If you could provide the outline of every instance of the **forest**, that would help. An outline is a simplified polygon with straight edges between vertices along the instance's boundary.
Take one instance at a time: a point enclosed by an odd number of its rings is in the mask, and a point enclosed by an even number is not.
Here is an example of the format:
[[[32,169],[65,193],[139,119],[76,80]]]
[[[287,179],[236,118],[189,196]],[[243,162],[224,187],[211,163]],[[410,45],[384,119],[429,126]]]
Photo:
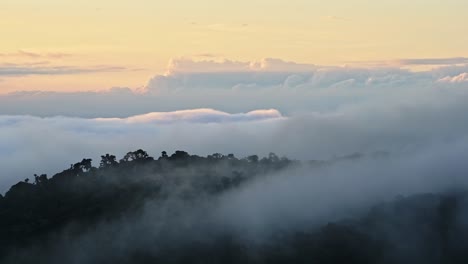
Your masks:
[[[217,153],[204,157],[180,151],[170,154],[164,151],[156,159],[140,149],[128,153],[120,159],[111,154],[102,155],[98,167],[93,166],[92,159],[85,159],[50,177],[45,174],[36,174],[12,186],[4,195],[0,195],[0,263],[381,263],[468,263],[468,192],[462,188],[440,193],[420,193],[396,197],[384,202],[378,202],[356,212],[320,222],[292,222],[273,227],[252,216],[251,222],[236,222],[235,216],[224,216],[218,205],[250,184],[259,184],[275,177],[287,177],[294,168],[306,166],[311,173],[306,177],[314,177],[313,170],[331,166],[344,160],[351,162],[363,158],[360,153],[323,161],[296,161],[271,153],[265,157],[254,155],[243,158]],[[309,202],[305,197],[300,206],[302,210],[307,211]],[[278,194],[278,205],[283,197]],[[289,221],[286,215],[280,221]],[[376,153],[380,158],[386,153]],[[247,203],[239,206],[249,208]]]

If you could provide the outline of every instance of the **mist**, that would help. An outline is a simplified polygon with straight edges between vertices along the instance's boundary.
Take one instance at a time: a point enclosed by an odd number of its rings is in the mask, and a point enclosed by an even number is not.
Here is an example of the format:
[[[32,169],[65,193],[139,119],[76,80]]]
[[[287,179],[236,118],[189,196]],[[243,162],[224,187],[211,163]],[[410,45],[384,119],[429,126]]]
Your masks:
[[[400,153],[396,155],[371,155],[343,157],[325,163],[299,163],[281,171],[261,176],[213,198],[199,194],[188,200],[179,197],[180,192],[190,192],[190,185],[169,185],[164,187],[169,195],[165,200],[145,200],[143,210],[135,215],[128,215],[112,220],[103,221],[93,228],[82,231],[77,235],[73,224],[61,232],[52,236],[45,245],[35,246],[17,251],[10,258],[11,263],[29,262],[32,254],[39,263],[102,263],[108,261],[122,261],[136,252],[151,252],[150,254],[161,254],[170,248],[174,249],[188,247],[195,244],[211,245],[223,237],[229,237],[249,250],[264,246],[278,245],[286,242],[274,240],[278,233],[285,236],[317,228],[331,222],[347,219],[356,219],[364,215],[375,205],[392,201],[397,198],[426,193],[441,194],[462,190],[468,187],[466,158],[468,154],[468,139],[454,142],[438,144],[409,153]],[[190,175],[193,169],[186,170],[177,170],[173,175]],[[221,166],[217,168],[221,175],[225,169],[228,173],[230,168]],[[458,214],[465,216],[468,212],[464,206]],[[393,234],[399,237],[396,243],[405,238],[405,234]]]
[[[3,193],[11,184],[29,177],[36,173],[45,173],[52,174],[85,157],[91,158],[96,162],[102,154],[111,153],[120,157],[130,150],[142,148],[157,157],[161,151],[172,152],[179,149],[201,155],[216,153],[233,153],[241,158],[252,154],[267,155],[270,151],[293,159],[306,160],[325,160],[333,157],[359,153],[387,152],[397,155],[401,153],[410,153],[446,144],[453,144],[465,140],[468,130],[465,114],[468,110],[466,103],[468,95],[463,89],[451,89],[439,90],[428,89],[413,91],[411,97],[395,96],[350,104],[346,104],[335,110],[319,112],[303,112],[287,115],[274,110],[252,112],[244,114],[233,114],[206,109],[181,112],[156,113],[122,119],[91,119],[66,117],[0,116],[0,165],[3,169],[0,184],[0,189]]]

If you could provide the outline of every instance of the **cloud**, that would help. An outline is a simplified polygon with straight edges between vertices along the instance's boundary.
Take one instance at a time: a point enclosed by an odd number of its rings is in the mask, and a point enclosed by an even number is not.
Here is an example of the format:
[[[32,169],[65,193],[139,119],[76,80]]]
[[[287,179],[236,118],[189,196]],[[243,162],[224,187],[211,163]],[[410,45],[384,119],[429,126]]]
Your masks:
[[[30,116],[0,116],[0,167],[4,168],[0,184],[4,190],[10,184],[36,173],[53,173],[85,157],[93,158],[97,162],[101,154],[110,153],[122,156],[128,151],[142,148],[156,156],[163,150],[170,152],[181,149],[194,153],[204,155],[218,152],[235,154],[241,157],[253,154],[265,155],[272,151],[278,154],[300,159],[327,159],[335,155],[341,156],[357,152],[368,153],[386,151],[395,155],[412,153],[449,144],[454,145],[464,141],[468,134],[468,125],[466,120],[468,89],[435,89],[417,89],[404,94],[396,95],[402,90],[386,90],[385,95],[380,95],[367,100],[357,100],[353,97],[341,98],[352,102],[341,103],[340,107],[319,112],[306,111],[301,113],[281,115],[278,111],[272,110],[254,111],[242,114],[230,114],[209,109],[202,109],[169,113],[154,113],[117,119],[58,117],[41,118]],[[66,104],[52,107],[67,108]],[[310,104],[309,97],[303,102]],[[289,104],[297,104],[295,100]]]
[[[398,62],[402,65],[443,65],[464,64],[468,64],[468,58],[462,57],[453,57],[449,58],[426,58],[410,59],[406,59],[398,60]]]
[[[21,57],[25,58],[29,58],[38,59],[38,58],[43,59],[59,59],[67,57],[73,56],[72,54],[60,52],[35,52],[23,50],[20,50],[14,53],[0,53],[0,57],[8,57],[21,58]]]
[[[175,59],[171,59],[168,66],[168,71],[166,75],[170,75],[184,73],[208,73],[223,72],[238,73],[251,71],[272,72],[303,72],[310,71],[316,68],[316,65],[307,64],[303,64],[272,58],[265,58],[259,61],[246,62],[229,60],[225,59],[219,60],[201,60],[197,61],[189,58],[179,58]]]
[[[350,20],[344,17],[329,15],[327,16],[321,16],[321,19],[332,21],[348,21]]]
[[[252,31],[252,29],[248,29],[249,25],[245,23],[241,24],[234,24],[214,23],[216,24],[200,25],[198,27],[202,30],[212,31],[221,32],[235,32],[233,33],[239,32]],[[198,25],[198,24],[191,24],[194,25]]]
[[[106,221],[71,238],[65,230],[62,241],[59,234],[49,241],[52,251],[40,250],[34,255],[28,250],[26,256],[47,257],[59,263],[74,261],[92,263],[105,255],[107,261],[113,258],[121,260],[131,252],[154,252],[164,246],[181,241],[188,242],[202,238],[211,242],[212,235],[225,234],[247,248],[272,242],[272,237],[278,234],[287,235],[291,232],[303,232],[333,221],[354,218],[378,203],[394,199],[397,195],[408,195],[428,192],[437,193],[467,187],[468,125],[465,121],[467,96],[446,95],[427,102],[403,104],[397,101],[374,102],[327,113],[315,113],[263,120],[226,122],[207,122],[198,119],[197,115],[220,114],[214,111],[198,110],[191,111],[189,116],[172,113],[158,113],[169,118],[174,118],[173,122],[156,122],[150,118],[133,122],[62,117],[42,118],[27,116],[1,116],[0,121],[0,165],[5,176],[0,178],[0,190],[4,190],[9,182],[26,178],[34,173],[56,172],[85,157],[92,157],[97,165],[99,155],[108,152],[121,156],[130,149],[143,148],[156,157],[163,150],[183,149],[201,155],[215,152],[234,153],[238,156],[255,153],[264,154],[267,150],[302,158],[329,158],[332,153],[344,155],[358,151],[369,154],[357,159],[344,159],[326,166],[303,165],[275,174],[265,175],[211,199],[192,199],[188,204],[175,198],[165,200],[147,201],[146,206],[134,217],[120,217]],[[388,151],[389,155],[379,156],[371,155],[375,150]],[[96,243],[103,245],[96,251]],[[184,170],[175,173],[184,175]],[[17,262],[17,257],[11,263]]]
[[[199,54],[195,54],[194,57],[207,58],[217,58],[222,56],[220,54],[208,53],[197,53]]]
[[[468,64],[468,58],[464,57],[448,57],[446,58],[411,58],[395,60],[386,60],[364,61],[356,61],[348,62],[352,65],[364,65],[374,67],[403,67],[408,66],[406,67],[417,66],[443,66],[464,65]]]
[[[432,80],[429,72],[423,73],[416,73],[396,68],[367,68],[337,67],[328,67],[284,61],[279,59],[267,58],[259,61],[245,62],[239,62],[227,60],[221,61],[208,60],[202,61],[195,61],[188,59],[172,60],[165,75],[157,75],[150,79],[145,88],[144,92],[157,94],[168,93],[190,93],[191,91],[199,93],[212,90],[225,91],[241,89],[245,87],[255,90],[263,89],[276,90],[283,88],[297,88],[311,93],[314,89],[341,86],[346,83],[352,84],[352,87],[407,85],[412,85],[416,82],[423,81],[427,84],[431,84]]]
[[[282,117],[281,113],[274,109],[264,110],[257,110],[246,113],[231,114],[213,109],[194,109],[190,110],[182,110],[171,112],[156,112],[124,118],[98,118],[94,120],[102,122],[112,122],[135,123],[151,123],[155,124],[164,123],[184,122],[197,123],[215,123],[230,122],[251,121],[269,119],[280,118]]]
[[[439,79],[439,82],[456,83],[461,83],[468,82],[468,73],[461,73],[461,74],[454,76],[447,76],[443,78]]]
[[[233,230],[235,234],[248,241],[266,239],[262,242],[268,241],[277,231],[290,232],[300,232],[308,228],[358,216],[376,204],[392,200],[396,197],[425,193],[441,193],[457,189],[468,187],[468,181],[465,176],[468,166],[464,159],[468,153],[467,149],[468,141],[465,140],[456,144],[447,144],[443,146],[431,147],[419,152],[388,157],[365,157],[354,160],[347,160],[321,167],[306,165],[258,180],[224,195],[214,213],[215,223],[223,223],[224,229]]]
[[[65,66],[48,66],[46,62],[38,62],[40,63],[26,64],[0,64],[0,76],[7,77],[23,76],[34,75],[59,75],[82,74],[86,73],[107,72],[115,72],[129,70],[128,68],[117,66],[101,66],[87,67]]]
[[[0,113],[14,115],[34,114],[40,116],[62,115],[91,118],[100,117],[117,117],[122,118],[152,112],[174,111],[184,109],[211,108],[226,112],[244,112],[257,109],[267,109],[274,108],[285,114],[314,111],[319,112],[335,110],[343,106],[355,104],[364,101],[383,101],[390,97],[398,97],[404,102],[415,96],[420,100],[447,89],[466,90],[466,82],[448,82],[447,76],[453,78],[468,71],[468,67],[459,65],[439,67],[428,71],[418,72],[393,67],[378,67],[360,68],[344,66],[340,67],[327,67],[289,62],[276,59],[266,59],[255,62],[243,62],[224,60],[195,61],[188,59],[174,59],[168,68],[168,73],[152,77],[143,88],[136,90],[125,88],[114,88],[106,91],[65,93],[55,92],[22,92],[0,95]],[[86,68],[62,67],[54,68],[44,63],[24,66],[12,65],[3,65],[5,74],[66,74],[113,70],[122,71],[130,69],[107,67]]]

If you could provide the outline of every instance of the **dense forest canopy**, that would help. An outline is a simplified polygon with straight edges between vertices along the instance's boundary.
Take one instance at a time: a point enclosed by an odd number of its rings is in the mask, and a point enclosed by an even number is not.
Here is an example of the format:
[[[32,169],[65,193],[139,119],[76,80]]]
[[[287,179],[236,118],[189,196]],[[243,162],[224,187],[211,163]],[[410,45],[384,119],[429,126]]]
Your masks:
[[[236,221],[232,216],[220,217],[217,205],[234,191],[243,191],[243,186],[259,184],[277,177],[292,177],[294,168],[305,167],[311,171],[345,161],[350,162],[364,158],[359,153],[327,161],[296,161],[271,153],[265,157],[254,155],[239,159],[232,154],[227,155],[216,153],[203,157],[179,151],[170,155],[164,150],[158,158],[151,157],[146,151],[140,149],[128,153],[120,159],[111,154],[102,155],[98,167],[94,167],[91,159],[83,159],[49,178],[46,174],[35,174],[33,179],[28,178],[12,186],[4,196],[0,195],[0,255],[2,263],[466,263],[468,259],[467,193],[463,188],[445,193],[426,193],[395,197],[389,201],[377,203],[355,214],[344,215],[340,218],[321,222],[291,223],[270,228],[260,219],[249,219],[254,222],[230,225],[229,221]],[[301,207],[306,211],[315,209],[308,206],[309,201],[304,197]],[[386,158],[389,153],[375,153],[371,156],[376,159]],[[254,232],[246,226],[257,224]],[[279,206],[285,197],[276,197]],[[278,221],[291,221],[288,215]],[[251,215],[260,215],[264,212],[250,212]],[[249,208],[249,203],[239,205]]]

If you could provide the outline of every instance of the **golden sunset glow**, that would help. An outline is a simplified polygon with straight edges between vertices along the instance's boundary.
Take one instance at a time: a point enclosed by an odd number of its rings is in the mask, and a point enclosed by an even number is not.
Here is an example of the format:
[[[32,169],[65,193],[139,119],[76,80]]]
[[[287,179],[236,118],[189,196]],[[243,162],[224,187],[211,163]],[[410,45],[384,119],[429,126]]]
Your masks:
[[[251,61],[266,58],[275,58],[302,63],[325,65],[339,65],[365,61],[375,61],[414,58],[440,58],[468,56],[468,24],[466,20],[468,2],[461,0],[372,1],[368,0],[341,1],[335,0],[326,1],[298,0],[284,1],[260,0],[224,2],[210,0],[192,1],[151,1],[147,0],[127,1],[115,1],[3,0],[0,6],[0,61],[2,65],[40,63],[49,66],[61,66],[85,68],[106,66],[123,67],[117,71],[102,71],[90,72],[85,75],[41,76],[0,76],[1,93],[19,90],[71,90],[104,89],[114,86],[124,86],[135,88],[143,85],[152,75],[165,72],[169,59],[181,57],[200,59],[228,59],[242,61]]]

